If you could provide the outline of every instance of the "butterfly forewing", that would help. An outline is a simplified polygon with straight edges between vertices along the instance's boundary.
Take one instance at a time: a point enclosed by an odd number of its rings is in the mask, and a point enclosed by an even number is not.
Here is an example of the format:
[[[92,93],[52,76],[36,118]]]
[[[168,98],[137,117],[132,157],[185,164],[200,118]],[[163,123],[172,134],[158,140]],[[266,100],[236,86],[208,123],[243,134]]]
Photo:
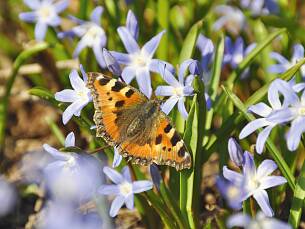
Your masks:
[[[88,73],[89,78],[88,85],[91,91],[93,98],[95,110],[94,120],[97,126],[97,136],[105,139],[109,145],[118,147],[120,153],[129,160],[134,163],[147,165],[153,163],[172,166],[179,170],[186,168],[190,168],[191,164],[191,159],[190,155],[187,151],[182,139],[172,126],[169,119],[160,109],[158,103],[152,100],[148,100],[145,96],[136,89],[122,82],[99,73]]]

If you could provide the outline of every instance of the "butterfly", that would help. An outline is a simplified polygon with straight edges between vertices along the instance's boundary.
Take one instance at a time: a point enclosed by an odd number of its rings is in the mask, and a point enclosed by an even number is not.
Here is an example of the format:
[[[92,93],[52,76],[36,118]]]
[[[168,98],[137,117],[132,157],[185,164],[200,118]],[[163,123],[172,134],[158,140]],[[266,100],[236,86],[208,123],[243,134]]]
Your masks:
[[[161,102],[157,100],[150,100],[137,89],[118,80],[99,73],[88,73],[88,83],[87,85],[91,92],[93,99],[95,111],[94,117],[94,121],[97,127],[96,137],[103,137],[107,144],[117,147],[119,153],[129,161],[136,164],[147,165],[154,163],[161,165],[166,165],[174,167],[179,170],[191,167],[192,162],[191,157],[183,141],[167,116],[161,109]]]

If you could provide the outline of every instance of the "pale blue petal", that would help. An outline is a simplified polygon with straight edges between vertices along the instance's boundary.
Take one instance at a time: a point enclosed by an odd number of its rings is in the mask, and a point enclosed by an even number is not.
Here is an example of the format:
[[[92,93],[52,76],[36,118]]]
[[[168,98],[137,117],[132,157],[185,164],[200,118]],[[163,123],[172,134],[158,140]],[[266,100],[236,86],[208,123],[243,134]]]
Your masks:
[[[83,80],[85,83],[85,85],[88,81],[88,77],[86,72],[82,64],[80,64],[80,69],[83,79]]]
[[[149,168],[151,177],[153,182],[153,183],[158,190],[160,190],[160,185],[162,178],[162,177],[159,170],[158,166],[156,164],[152,163]]]
[[[277,164],[272,160],[267,159],[265,160],[258,166],[257,171],[257,178],[260,179],[264,178],[264,177],[269,175],[277,169]]]
[[[119,154],[118,150],[115,146],[114,151],[114,157],[112,167],[114,168],[119,166],[121,162],[123,157]]]
[[[180,99],[176,96],[172,96],[167,100],[166,101],[166,102],[161,105],[161,108],[164,113],[168,115],[178,101]]]
[[[259,180],[260,184],[260,189],[264,189],[264,190],[269,188],[281,185],[287,182],[287,181],[284,177],[280,176],[268,176],[266,177],[265,177]]]
[[[128,30],[124,27],[119,27],[117,30],[122,41],[124,45],[124,46],[128,53],[135,53],[140,52],[140,49],[136,41],[132,36]]]
[[[136,75],[136,71],[134,67],[132,66],[128,66],[124,68],[122,73],[122,77],[124,81],[128,84],[130,83],[135,76]]]
[[[90,18],[91,21],[98,25],[102,24],[100,22],[100,20],[104,9],[102,8],[104,7],[99,6],[95,8],[92,12]]]
[[[128,65],[132,62],[131,61],[129,54],[122,53],[113,51],[110,52],[113,57],[121,64]]]
[[[110,211],[109,213],[111,217],[115,217],[118,213],[121,207],[123,206],[125,199],[123,196],[117,196],[113,201],[111,206]]]
[[[187,86],[183,87],[183,92],[184,96],[192,96],[194,94],[194,90],[192,86]]]
[[[244,158],[243,157],[243,151],[241,147],[234,138],[231,137],[228,142],[228,150],[231,161],[233,161],[237,166],[241,166],[243,163]]]
[[[165,81],[170,85],[174,87],[180,87],[181,85],[177,79],[175,77],[172,72],[170,72],[168,68],[164,64],[160,62],[159,65],[159,69],[160,69],[159,71]]]
[[[266,119],[268,121],[275,123],[284,123],[294,119],[295,115],[293,111],[289,108],[285,108],[283,109],[277,110],[271,113]]]
[[[30,8],[34,10],[38,9],[39,7],[40,9],[41,3],[39,0],[23,0],[24,3]]]
[[[43,149],[49,153],[54,159],[64,161],[68,160],[71,157],[67,154],[65,154],[61,152],[47,144],[43,144]]]
[[[120,66],[118,62],[117,61],[107,49],[103,48],[103,50],[102,52],[105,63],[109,71],[113,73],[114,75],[119,76],[122,74],[122,71]]]
[[[267,139],[270,134],[271,130],[273,129],[274,125],[272,125],[265,127],[258,135],[258,137],[256,143],[256,149],[257,153],[261,154],[263,151],[265,143]]]
[[[246,151],[244,153],[244,161],[243,170],[243,174],[248,177],[249,176],[251,177],[255,175],[256,173],[256,167],[254,162],[254,158],[252,154],[250,152]]]
[[[255,48],[257,44],[255,43],[253,43],[249,45],[245,50],[244,55],[245,57]]]
[[[98,193],[104,195],[118,195],[120,193],[119,188],[119,186],[117,185],[101,185],[98,189]]]
[[[270,57],[274,59],[279,63],[283,65],[285,65],[289,64],[289,61],[284,57],[280,54],[276,52],[271,52],[270,55]]]
[[[253,196],[266,216],[270,217],[274,216],[272,215],[274,214],[269,202],[269,200],[267,192],[264,190],[258,190],[260,191],[256,191]]]
[[[178,75],[179,83],[182,85],[184,85],[184,77],[186,73],[187,70],[191,64],[195,62],[193,59],[190,59],[186,60],[181,64],[179,68]]]
[[[74,102],[77,98],[77,96],[74,90],[70,89],[65,89],[63,90],[55,93],[55,98],[57,101],[64,102],[70,102],[70,103]]]
[[[123,176],[118,172],[116,170],[112,169],[109,167],[105,167],[104,166],[103,171],[115,184],[119,184],[123,182],[124,180]]]
[[[49,25],[55,27],[59,25],[60,25],[61,21],[61,18],[59,16],[55,15],[55,16],[51,18],[53,19],[49,21],[48,24]]]
[[[137,82],[139,86],[140,91],[149,98],[151,97],[152,91],[151,82],[150,73],[147,68],[142,68],[136,72],[136,76]]]
[[[299,118],[298,118],[293,121],[287,135],[287,145],[289,150],[292,151],[296,150],[298,148],[301,138],[303,132],[305,132],[305,127],[304,122],[305,124],[305,118],[303,117]]]
[[[162,74],[164,70],[164,68],[168,68],[166,69],[171,72],[173,75],[175,72],[175,68],[169,63],[168,62],[157,59],[152,59],[149,64],[149,70],[156,73]]]
[[[163,31],[161,32],[149,40],[142,48],[149,57],[152,58],[155,52],[158,47],[159,44],[162,37],[165,32],[166,31]]]
[[[217,31],[221,29],[225,24],[228,20],[229,19],[225,16],[220,17],[218,20],[216,20],[212,27],[213,29],[213,30]]]
[[[297,84],[292,86],[294,91],[298,93],[305,89],[305,83],[299,83]]]
[[[77,71],[76,70],[72,70],[69,76],[70,82],[72,86],[73,89],[77,91],[82,91],[87,88],[86,87],[86,86],[84,82],[80,77]]]
[[[59,13],[65,10],[69,5],[69,0],[64,0],[62,1],[57,2],[53,5],[55,6],[56,13]]]
[[[269,115],[272,111],[272,108],[271,108],[267,105],[264,103],[260,102],[260,103],[253,105],[248,108],[248,111],[256,114],[260,116],[265,117]]]
[[[186,110],[184,103],[184,99],[183,97],[179,99],[178,104],[178,110],[184,119],[186,120],[188,116],[188,112]]]
[[[75,146],[75,136],[73,132],[71,132],[66,136],[65,143],[65,147],[70,147]]]
[[[226,179],[230,181],[235,185],[239,185],[241,184],[243,180],[243,176],[241,174],[227,168],[227,166],[224,166],[223,169],[223,175]]]
[[[143,180],[141,181],[136,181],[132,183],[133,194],[134,193],[139,193],[149,190],[153,188],[153,183],[150,181]]]
[[[292,59],[293,62],[298,61],[304,58],[304,49],[302,45],[300,44],[296,44],[295,46],[294,44],[293,51],[294,49]]]
[[[242,129],[240,133],[239,138],[242,139],[253,133],[253,132],[262,127],[270,125],[270,122],[266,121],[266,119],[264,118],[260,118],[255,120],[254,120],[249,123]]]
[[[125,199],[125,203],[127,208],[131,210],[134,209],[134,195],[132,194],[130,195],[128,195]]]
[[[87,48],[87,42],[83,37],[78,43],[73,53],[73,58],[77,58],[81,52],[86,46]]]
[[[228,228],[237,227],[242,227],[246,228],[250,223],[251,221],[251,217],[249,217],[249,216],[242,213],[238,213],[234,215],[229,217],[229,219],[228,219],[226,224]]]
[[[198,36],[196,45],[200,50],[202,58],[203,57],[210,56],[212,53],[213,55],[214,50],[214,46],[211,40],[203,35],[202,34],[198,34],[200,35]]]
[[[35,39],[38,41],[43,41],[45,37],[47,30],[48,27],[46,23],[38,22],[35,27]]]
[[[20,13],[19,16],[20,19],[27,22],[36,22],[37,20],[37,14],[34,12],[23,12],[25,13]]]
[[[136,41],[137,39],[138,41],[139,31],[139,27],[137,19],[131,10],[129,10],[127,15],[126,26],[129,31]]]
[[[268,67],[268,72],[273,73],[282,73],[286,71],[287,70],[289,69],[285,66],[280,64],[274,64],[276,65],[272,65]]]
[[[96,59],[98,63],[101,68],[106,68],[106,65],[102,51],[102,47],[106,46],[105,45],[105,41],[102,37],[101,39],[103,40],[99,43],[99,42],[94,43],[93,47],[93,51],[95,55]]]
[[[125,180],[129,182],[130,184],[132,181],[131,174],[128,166],[124,166],[124,168],[122,170],[122,174]]]
[[[173,89],[175,89],[171,86],[159,86],[156,88],[155,95],[158,96],[170,96],[174,95]]]
[[[71,119],[75,112],[75,111],[79,109],[79,104],[77,102],[73,102],[72,104],[68,106],[64,112],[63,111],[62,118],[63,123],[65,126],[70,119]]]

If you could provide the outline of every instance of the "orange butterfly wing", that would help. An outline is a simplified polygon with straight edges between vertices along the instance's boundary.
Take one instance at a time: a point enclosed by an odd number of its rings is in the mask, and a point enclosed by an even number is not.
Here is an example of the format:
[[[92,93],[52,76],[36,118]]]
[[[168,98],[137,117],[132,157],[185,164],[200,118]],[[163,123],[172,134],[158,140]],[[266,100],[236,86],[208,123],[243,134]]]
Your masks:
[[[124,125],[129,124],[131,120],[128,121],[128,117],[135,117],[135,113],[126,114],[130,108],[136,107],[137,109],[141,109],[148,99],[136,89],[121,82],[115,79],[111,78],[99,73],[88,73],[89,79],[88,86],[92,92],[95,110],[94,120],[97,126],[97,136],[105,139],[109,145],[118,147],[120,154],[135,163],[145,165],[153,163],[172,166],[179,170],[191,167],[191,156],[187,151],[183,141],[170,123],[171,122],[161,110],[151,124],[151,126],[143,127],[143,134],[142,138],[130,139],[120,137],[124,134]],[[123,113],[124,119],[121,121]]]

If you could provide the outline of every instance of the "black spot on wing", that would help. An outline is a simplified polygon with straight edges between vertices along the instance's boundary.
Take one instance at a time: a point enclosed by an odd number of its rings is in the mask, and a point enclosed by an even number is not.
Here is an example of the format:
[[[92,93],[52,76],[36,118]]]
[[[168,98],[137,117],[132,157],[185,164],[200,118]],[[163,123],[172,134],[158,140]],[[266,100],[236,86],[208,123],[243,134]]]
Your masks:
[[[107,84],[109,84],[107,83],[111,80],[107,78],[102,78],[100,79],[99,80],[99,84],[103,86]]]
[[[184,157],[185,155],[185,148],[183,147],[181,147],[178,152],[178,156],[180,157]]]
[[[166,146],[163,146],[162,149],[164,152],[166,150]]]
[[[130,89],[125,93],[125,95],[128,99],[129,98],[134,94],[134,90]]]
[[[172,128],[172,127],[169,123],[164,129],[165,134],[166,133],[169,133]]]
[[[114,91],[119,92],[122,88],[126,87],[121,83],[122,82],[116,81],[114,86],[112,86],[111,90]]]
[[[175,146],[176,146],[176,144],[180,141],[180,137],[177,133],[176,131],[170,140],[172,145]]]
[[[119,100],[121,101],[117,101],[115,104],[115,107],[122,107],[124,105],[125,101],[123,100]]]
[[[156,146],[157,145],[161,143],[162,139],[162,135],[160,134],[156,137],[155,142]]]

